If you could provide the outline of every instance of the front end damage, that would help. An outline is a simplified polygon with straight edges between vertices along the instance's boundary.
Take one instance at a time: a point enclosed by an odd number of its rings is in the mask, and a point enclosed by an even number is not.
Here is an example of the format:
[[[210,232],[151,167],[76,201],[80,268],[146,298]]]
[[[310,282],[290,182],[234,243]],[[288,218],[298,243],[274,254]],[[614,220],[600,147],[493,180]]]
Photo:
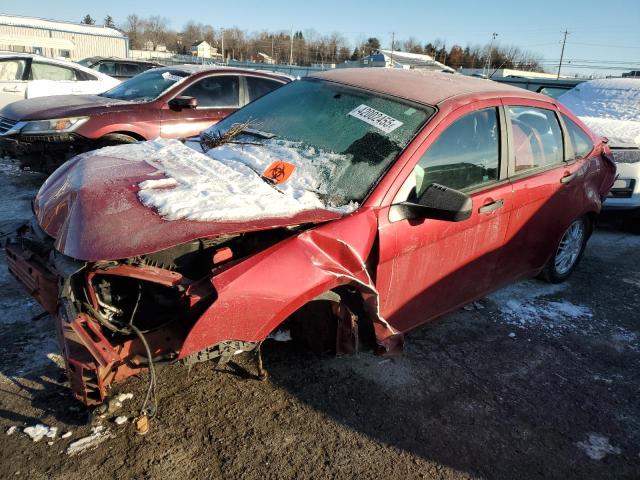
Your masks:
[[[178,362],[190,365],[198,361],[214,360],[223,363],[236,354],[254,349],[274,330],[311,301],[328,302],[330,310],[338,320],[335,332],[336,351],[348,352],[358,347],[356,307],[338,306],[341,297],[323,292],[337,285],[350,285],[350,292],[362,291],[363,305],[373,318],[377,316],[377,295],[363,263],[349,247],[338,242],[333,248],[326,243],[335,241],[299,226],[247,233],[224,235],[211,239],[199,239],[158,252],[120,260],[89,262],[75,260],[54,249],[54,241],[35,223],[21,228],[6,246],[9,270],[56,320],[57,332],[73,396],[87,405],[98,405],[106,399],[111,386],[156,364]],[[397,349],[402,338],[379,318],[371,330],[386,352]],[[287,261],[287,273],[277,272],[272,262],[282,262],[278,255],[288,255],[283,250],[298,252],[306,262]],[[291,290],[293,283],[283,277],[292,273],[301,278],[299,291]],[[274,295],[279,280],[284,282],[282,295]]]

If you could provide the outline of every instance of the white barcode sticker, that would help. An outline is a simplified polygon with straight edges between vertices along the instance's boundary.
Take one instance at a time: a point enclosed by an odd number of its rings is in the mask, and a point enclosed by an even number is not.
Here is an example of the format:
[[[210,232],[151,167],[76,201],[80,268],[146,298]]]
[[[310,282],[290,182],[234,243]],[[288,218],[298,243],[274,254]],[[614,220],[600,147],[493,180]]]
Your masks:
[[[403,122],[363,104],[362,104],[350,112],[348,114],[377,128],[386,133],[389,133],[401,126]]]

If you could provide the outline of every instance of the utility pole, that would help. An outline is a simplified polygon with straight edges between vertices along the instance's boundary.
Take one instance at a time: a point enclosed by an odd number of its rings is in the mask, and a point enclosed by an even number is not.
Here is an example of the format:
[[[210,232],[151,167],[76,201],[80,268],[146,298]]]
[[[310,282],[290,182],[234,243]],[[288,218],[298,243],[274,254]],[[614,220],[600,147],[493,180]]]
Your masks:
[[[289,65],[291,66],[293,63],[293,27],[291,27],[290,42],[290,52]]]
[[[393,58],[394,50],[395,36],[395,32],[392,32],[391,52],[390,63],[391,61],[391,68],[393,68]]]
[[[221,46],[223,61],[223,63],[226,63],[226,60],[224,46],[224,28],[221,28]]]
[[[568,33],[566,29],[563,33],[564,33],[562,45],[561,54],[558,69],[557,76],[558,80],[560,76],[563,59],[564,52],[566,40]]]
[[[492,55],[493,45],[496,38],[498,37],[498,33],[494,32],[492,34],[492,39],[490,43],[489,53],[487,65],[486,75],[488,76],[489,72],[491,68]]]

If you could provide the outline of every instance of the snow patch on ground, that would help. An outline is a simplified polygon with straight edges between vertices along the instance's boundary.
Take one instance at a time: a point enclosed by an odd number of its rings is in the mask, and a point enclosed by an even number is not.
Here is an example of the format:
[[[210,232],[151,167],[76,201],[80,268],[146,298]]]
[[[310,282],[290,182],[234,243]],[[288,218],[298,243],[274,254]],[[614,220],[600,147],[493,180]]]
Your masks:
[[[602,460],[606,455],[611,454],[619,455],[621,452],[620,448],[612,446],[608,438],[602,435],[594,433],[589,433],[586,441],[577,442],[576,445],[590,458],[594,460]]]
[[[143,204],[154,209],[166,220],[185,219],[199,221],[242,221],[263,218],[289,217],[306,210],[327,209],[348,213],[357,208],[356,204],[334,205],[320,199],[326,193],[325,182],[346,164],[344,155],[319,151],[290,142],[270,140],[259,146],[229,144],[210,150],[205,154],[176,140],[157,139],[153,141],[103,148],[99,154],[134,161],[144,160],[168,178],[147,180],[139,184],[140,190],[138,195]],[[260,177],[268,166],[277,159],[294,164],[296,168],[291,177],[282,185],[270,185]]]
[[[55,438],[57,434],[57,427],[50,427],[46,425],[40,424],[35,424],[37,425],[27,427],[23,429],[23,432],[31,438],[35,442],[39,442],[43,438]]]
[[[538,328],[554,335],[568,330],[577,328],[581,320],[588,320],[594,315],[588,307],[574,304],[565,300],[560,301],[547,299],[545,297],[559,293],[565,289],[566,285],[546,284],[532,280],[515,284],[491,294],[488,298],[494,302],[499,309],[501,318],[506,324],[522,328]]]
[[[78,454],[95,447],[110,438],[114,436],[109,430],[100,425],[92,427],[90,435],[79,439],[69,444],[66,453],[71,456]]]

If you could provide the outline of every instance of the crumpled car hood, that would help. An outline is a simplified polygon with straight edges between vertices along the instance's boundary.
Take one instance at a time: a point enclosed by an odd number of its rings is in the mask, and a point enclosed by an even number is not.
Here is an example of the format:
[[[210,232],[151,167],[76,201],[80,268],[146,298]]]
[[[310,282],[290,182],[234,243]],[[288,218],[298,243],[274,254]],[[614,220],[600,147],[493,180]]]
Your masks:
[[[87,261],[112,260],[147,254],[200,238],[213,238],[221,235],[256,231],[307,223],[320,223],[340,218],[342,214],[322,209],[307,210],[285,218],[262,218],[258,220],[238,222],[210,222],[183,220],[166,221],[153,210],[143,205],[137,196],[139,183],[147,180],[158,179],[158,171],[145,161],[103,156],[98,151],[76,157],[67,162],[49,177],[40,190],[34,202],[34,210],[39,224],[47,234],[55,239],[55,247],[59,252],[76,259]]]

